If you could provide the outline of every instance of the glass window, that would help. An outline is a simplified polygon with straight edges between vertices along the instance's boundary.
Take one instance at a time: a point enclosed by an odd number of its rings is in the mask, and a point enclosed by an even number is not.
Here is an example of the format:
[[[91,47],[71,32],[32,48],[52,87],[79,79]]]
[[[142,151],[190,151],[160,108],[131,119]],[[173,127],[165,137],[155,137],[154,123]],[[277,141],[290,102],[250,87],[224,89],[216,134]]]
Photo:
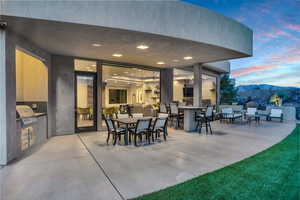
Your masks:
[[[152,71],[133,67],[123,67],[117,66],[103,65],[102,72],[102,79],[103,83],[102,92],[102,113],[105,115],[110,115],[114,112],[124,112],[123,107],[130,108],[131,113],[142,113],[146,116],[153,116],[155,108],[159,102],[160,98],[159,77],[160,73],[156,71]]]
[[[188,105],[193,105],[193,94],[194,74],[192,70],[193,69],[188,68],[184,69],[174,69],[173,95],[173,100]],[[203,105],[207,106],[208,105],[212,105],[216,104],[217,95],[216,86],[216,78],[217,77],[204,74],[202,76],[202,99]]]
[[[204,105],[215,105],[216,103],[217,92],[216,87],[216,77],[214,76],[212,76],[204,74],[202,76],[202,101]]]
[[[74,62],[75,71],[93,72],[97,72],[96,63],[95,61],[83,60],[79,59],[75,59]]]
[[[109,89],[109,104],[126,104],[127,102],[127,90],[125,89]]]
[[[193,82],[194,76],[193,72],[188,70],[174,69],[174,73],[173,90],[173,100],[177,102],[183,103],[188,105],[192,105],[193,103]]]

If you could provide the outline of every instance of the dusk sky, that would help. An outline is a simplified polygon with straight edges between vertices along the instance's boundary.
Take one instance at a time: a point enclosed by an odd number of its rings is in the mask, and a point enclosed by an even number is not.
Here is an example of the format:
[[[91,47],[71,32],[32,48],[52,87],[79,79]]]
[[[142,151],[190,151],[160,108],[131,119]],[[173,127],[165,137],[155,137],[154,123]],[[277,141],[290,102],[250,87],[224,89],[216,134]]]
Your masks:
[[[235,78],[237,85],[256,84],[267,84],[283,86],[291,86],[300,87],[300,0],[197,0],[183,0],[209,9],[234,19],[246,25],[253,30],[253,57],[231,60],[231,76]]]

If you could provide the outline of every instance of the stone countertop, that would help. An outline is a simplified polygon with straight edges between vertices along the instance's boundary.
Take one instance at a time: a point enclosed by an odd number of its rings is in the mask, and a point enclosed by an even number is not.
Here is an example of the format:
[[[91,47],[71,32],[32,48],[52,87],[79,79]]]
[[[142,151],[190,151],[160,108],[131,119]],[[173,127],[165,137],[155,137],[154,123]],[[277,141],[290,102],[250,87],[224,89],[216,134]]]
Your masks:
[[[48,114],[46,113],[35,113],[36,118],[37,117],[46,116]]]

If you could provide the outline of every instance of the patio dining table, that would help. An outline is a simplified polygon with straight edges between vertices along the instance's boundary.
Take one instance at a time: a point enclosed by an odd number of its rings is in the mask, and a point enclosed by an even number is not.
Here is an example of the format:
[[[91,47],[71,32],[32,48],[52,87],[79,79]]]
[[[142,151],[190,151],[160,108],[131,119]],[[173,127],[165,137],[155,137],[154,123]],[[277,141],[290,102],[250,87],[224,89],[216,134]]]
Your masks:
[[[155,119],[155,117],[144,117],[142,118],[129,118],[117,119],[113,119],[114,121],[119,123],[120,124],[124,124],[125,126],[125,145],[126,145],[130,144],[128,142],[128,135],[129,125],[136,125],[138,121],[138,120],[143,119]]]

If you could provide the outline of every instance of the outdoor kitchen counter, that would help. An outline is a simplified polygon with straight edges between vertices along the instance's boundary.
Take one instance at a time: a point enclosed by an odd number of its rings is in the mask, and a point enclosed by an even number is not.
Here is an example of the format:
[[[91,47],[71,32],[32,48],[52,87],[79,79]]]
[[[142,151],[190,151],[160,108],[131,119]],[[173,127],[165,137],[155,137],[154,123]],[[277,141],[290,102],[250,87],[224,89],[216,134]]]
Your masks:
[[[48,114],[44,113],[35,113],[36,118],[37,117],[46,116]]]
[[[196,127],[196,123],[195,118],[196,112],[200,111],[206,108],[204,107],[188,106],[179,106],[179,109],[184,110],[184,130],[188,132],[195,131]]]
[[[47,124],[47,113],[35,113],[34,116],[35,116],[37,121],[33,124],[31,126],[33,129],[33,133],[32,138],[28,138],[28,136],[25,131],[22,132],[23,127],[22,126],[22,120],[19,118],[16,119],[17,126],[17,136],[18,136],[16,148],[16,156],[14,157],[20,157],[24,153],[33,147],[43,143],[47,140],[48,125]],[[26,148],[24,146],[28,145]],[[30,142],[27,141],[31,140],[30,141]]]

